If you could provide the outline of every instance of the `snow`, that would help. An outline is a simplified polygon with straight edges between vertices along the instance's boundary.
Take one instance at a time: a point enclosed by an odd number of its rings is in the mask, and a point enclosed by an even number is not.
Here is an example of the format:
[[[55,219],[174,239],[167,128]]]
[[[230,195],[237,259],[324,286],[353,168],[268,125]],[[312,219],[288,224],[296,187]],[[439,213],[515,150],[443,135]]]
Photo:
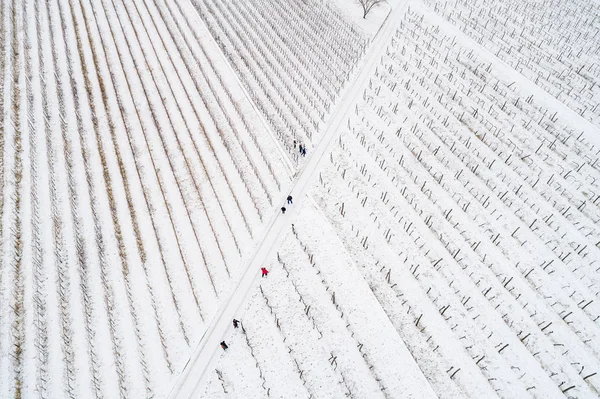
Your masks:
[[[387,0],[372,8],[366,18],[363,18],[363,10],[358,0],[333,0],[340,12],[347,20],[351,21],[369,35],[376,35],[383,23],[389,16],[392,9],[396,7],[401,2],[397,0]]]
[[[597,11],[594,0],[540,1],[391,0],[374,9],[365,20],[357,1],[289,1],[253,0],[234,5],[223,0],[120,0],[35,2],[1,2],[0,8],[0,397],[315,398],[475,397],[592,398],[600,394],[599,262],[600,258],[600,149]],[[292,141],[306,145],[308,156],[300,157]],[[295,199],[284,215],[280,208],[289,194]],[[271,272],[261,278],[261,266]]]

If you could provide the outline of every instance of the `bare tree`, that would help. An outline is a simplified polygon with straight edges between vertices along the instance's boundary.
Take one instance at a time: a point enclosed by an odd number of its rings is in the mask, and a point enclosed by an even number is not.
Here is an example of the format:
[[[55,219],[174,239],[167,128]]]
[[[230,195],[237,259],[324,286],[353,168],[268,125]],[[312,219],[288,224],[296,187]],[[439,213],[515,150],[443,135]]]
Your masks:
[[[366,19],[366,17],[371,10],[378,5],[386,1],[387,0],[358,0],[359,4],[362,6],[363,10],[363,19]]]

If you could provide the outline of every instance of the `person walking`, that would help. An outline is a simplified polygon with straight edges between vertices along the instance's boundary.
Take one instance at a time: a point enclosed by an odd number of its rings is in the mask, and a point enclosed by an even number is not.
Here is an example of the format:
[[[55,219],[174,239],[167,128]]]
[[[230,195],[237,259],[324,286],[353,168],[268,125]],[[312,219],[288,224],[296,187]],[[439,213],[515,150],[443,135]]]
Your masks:
[[[301,152],[304,157],[306,156],[306,149],[307,148],[303,147]]]
[[[286,211],[286,208],[284,207],[282,207],[281,210],[284,215]]]
[[[224,350],[228,349],[228,345],[224,342],[226,341],[221,341],[220,346],[221,344],[222,349]]]
[[[269,271],[264,267],[261,268],[262,276],[262,277],[266,277],[268,275]]]
[[[233,319],[233,324],[234,328],[238,329],[237,328],[239,327],[239,321],[235,319]]]
[[[303,146],[301,143],[299,146],[299,151],[301,155],[303,151]]]
[[[293,203],[292,198],[292,197],[293,196],[289,195],[287,197],[287,202],[288,204],[292,204]]]

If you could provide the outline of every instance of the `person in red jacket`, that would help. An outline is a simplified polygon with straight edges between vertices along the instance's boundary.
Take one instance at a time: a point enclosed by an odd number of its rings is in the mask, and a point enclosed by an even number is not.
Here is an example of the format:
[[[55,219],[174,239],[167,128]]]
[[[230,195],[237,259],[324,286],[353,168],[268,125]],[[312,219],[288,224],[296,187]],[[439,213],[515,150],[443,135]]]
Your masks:
[[[262,274],[262,278],[263,277],[267,276],[269,272],[268,271],[265,267],[262,267],[261,270]]]

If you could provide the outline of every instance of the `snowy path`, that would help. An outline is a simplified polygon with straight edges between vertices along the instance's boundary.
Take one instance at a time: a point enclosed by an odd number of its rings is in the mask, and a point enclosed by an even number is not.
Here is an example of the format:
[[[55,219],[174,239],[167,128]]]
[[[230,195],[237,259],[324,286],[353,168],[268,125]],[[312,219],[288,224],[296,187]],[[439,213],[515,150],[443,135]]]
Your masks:
[[[289,192],[296,200],[285,215],[277,212],[265,228],[253,255],[245,264],[245,271],[233,290],[221,306],[214,319],[202,338],[196,350],[184,368],[179,379],[174,386],[170,394],[170,398],[186,398],[193,397],[208,375],[207,371],[217,362],[222,350],[218,344],[231,326],[231,322],[243,305],[251,289],[260,278],[259,271],[283,236],[282,232],[294,216],[310,186],[310,182],[323,163],[327,161],[326,157],[330,152],[340,131],[340,126],[345,122],[355,103],[364,89],[373,70],[378,63],[388,43],[395,31],[395,21],[399,21],[405,10],[406,2],[391,12],[371,45],[359,72],[349,84],[346,92],[337,106],[319,144],[313,149],[304,167],[292,183]],[[288,192],[283,192],[279,203],[284,203]],[[419,370],[415,362],[414,368]]]

